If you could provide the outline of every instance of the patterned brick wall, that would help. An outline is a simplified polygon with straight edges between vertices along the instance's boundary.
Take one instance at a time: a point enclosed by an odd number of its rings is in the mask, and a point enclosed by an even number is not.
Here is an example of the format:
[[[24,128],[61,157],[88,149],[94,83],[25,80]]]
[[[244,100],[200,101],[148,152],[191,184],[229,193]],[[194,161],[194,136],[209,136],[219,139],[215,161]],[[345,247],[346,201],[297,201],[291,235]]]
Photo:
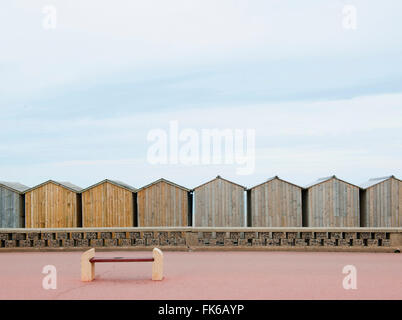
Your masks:
[[[185,236],[185,232],[181,231],[139,231],[117,232],[112,231],[92,232],[83,232],[79,231],[71,232],[60,231],[46,232],[23,232],[15,233],[9,232],[5,233],[0,231],[0,247],[3,248],[62,248],[85,247],[118,247],[171,246],[186,246]]]
[[[183,229],[153,230],[137,228],[130,228],[123,231],[110,229],[94,230],[85,229],[55,230],[38,230],[20,229],[14,232],[12,229],[0,230],[0,248],[34,248],[38,249],[53,248],[84,248],[93,247],[97,248],[138,247],[174,247],[179,248],[196,247],[200,248],[217,247],[258,247],[262,248],[277,247],[311,247],[315,248],[320,247],[360,248],[367,247],[376,248],[381,247],[402,246],[402,230],[394,231],[313,231],[300,229],[296,231],[278,230],[227,229],[223,230],[217,229],[211,229],[207,230],[194,228]],[[391,241],[393,235],[398,239],[398,243]]]
[[[272,247],[276,246],[289,247],[376,247],[391,247],[390,237],[390,233],[386,232],[312,232],[292,232],[272,231],[268,232],[264,231],[246,232],[212,232],[206,231],[204,232],[198,232],[198,246],[206,247],[217,246],[239,246],[262,247]]]

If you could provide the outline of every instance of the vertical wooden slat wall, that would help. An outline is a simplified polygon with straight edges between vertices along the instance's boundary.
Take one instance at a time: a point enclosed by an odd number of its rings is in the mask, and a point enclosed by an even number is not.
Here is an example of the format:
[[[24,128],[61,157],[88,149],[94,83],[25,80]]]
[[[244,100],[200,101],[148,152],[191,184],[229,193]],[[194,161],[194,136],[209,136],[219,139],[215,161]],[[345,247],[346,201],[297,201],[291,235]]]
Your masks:
[[[250,227],[402,227],[402,181],[393,177],[373,185],[360,188],[339,179],[334,177],[304,189],[282,180],[277,177],[248,190],[247,198]],[[25,195],[0,186],[0,228],[55,228],[84,227],[134,227],[134,192],[109,182],[100,183],[83,191],[82,196],[72,190],[76,190],[50,181],[27,191]],[[175,227],[188,226],[191,209],[191,198],[194,205],[194,227],[245,227],[245,188],[219,177],[194,189],[193,199],[189,190],[164,180],[150,185],[138,191],[136,198],[138,227]]]
[[[302,227],[302,188],[277,178],[274,178],[249,190],[250,194],[251,226],[256,227]]]
[[[140,189],[137,193],[138,223],[138,227],[184,227],[188,226],[189,201],[188,196],[189,191],[187,190],[165,181],[159,181],[150,185]]]
[[[245,188],[220,178],[217,178],[209,182],[194,189],[194,203],[195,207],[194,218],[194,226],[199,227],[245,227]]]
[[[362,192],[363,197],[362,200],[362,213],[363,227],[402,227],[402,181],[394,178],[390,178],[380,183],[373,185]]]
[[[188,191],[173,184],[163,181],[159,181],[137,191],[138,225],[140,227],[188,227],[188,214],[189,210],[188,195]]]
[[[0,187],[0,228],[24,228],[24,214],[23,195],[6,188]]]
[[[306,202],[308,227],[360,227],[360,218],[359,187],[347,183],[335,178],[331,179],[308,188]]]
[[[79,221],[78,204],[78,195],[74,192],[56,184],[50,182],[29,191],[25,195],[25,222],[26,228],[58,228],[81,227],[81,222]]]
[[[82,211],[83,227],[132,227],[134,219],[134,203],[133,192],[121,187],[106,181],[82,192]]]

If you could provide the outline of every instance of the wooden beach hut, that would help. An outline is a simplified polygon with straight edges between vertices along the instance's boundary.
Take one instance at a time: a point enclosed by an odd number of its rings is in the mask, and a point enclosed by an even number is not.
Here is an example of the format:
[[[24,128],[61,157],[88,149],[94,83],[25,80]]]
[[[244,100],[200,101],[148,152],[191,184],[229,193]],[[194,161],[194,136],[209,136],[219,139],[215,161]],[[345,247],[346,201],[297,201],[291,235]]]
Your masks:
[[[81,188],[68,182],[61,182],[50,180],[25,191],[25,224],[26,228],[60,228],[81,227],[81,207],[80,194]]]
[[[138,227],[185,227],[191,225],[191,210],[192,206],[190,190],[184,187],[164,179],[160,179],[139,189],[137,193],[137,201],[138,223]]]
[[[24,192],[30,188],[17,182],[10,182],[0,181],[0,228],[24,228],[25,225]]]
[[[245,187],[217,176],[216,178],[193,189],[194,203],[194,227],[246,227],[245,210]]]
[[[114,180],[106,179],[87,188],[82,191],[82,211],[83,227],[130,227],[134,226],[134,196],[135,188],[123,182]]]
[[[374,178],[361,185],[361,227],[402,227],[402,181],[393,176],[386,176],[388,177]]]
[[[304,226],[309,227],[360,227],[360,213],[359,194],[360,188],[357,186],[339,179],[335,176],[328,177],[319,179],[313,183],[306,186],[306,190],[303,192],[304,220]]]
[[[302,187],[296,185],[281,179],[277,176],[269,179],[265,182],[255,186],[247,190],[248,218],[248,226],[253,227],[302,227]]]

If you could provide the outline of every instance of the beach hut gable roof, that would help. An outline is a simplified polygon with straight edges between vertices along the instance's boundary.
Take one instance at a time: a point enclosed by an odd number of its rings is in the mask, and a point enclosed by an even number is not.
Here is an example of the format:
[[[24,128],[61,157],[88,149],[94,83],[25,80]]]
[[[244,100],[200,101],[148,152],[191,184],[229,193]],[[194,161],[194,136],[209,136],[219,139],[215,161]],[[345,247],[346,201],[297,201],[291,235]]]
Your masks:
[[[103,180],[82,190],[81,192],[84,192],[105,183],[110,183],[114,185],[125,189],[129,191],[134,192],[138,190],[132,186],[118,180],[104,179],[106,180]]]
[[[17,193],[22,194],[28,190],[29,188],[29,187],[17,182],[14,182],[0,181],[0,187],[3,187],[9,190]]]
[[[248,189],[249,190],[251,190],[263,185],[271,181],[275,180],[275,179],[289,184],[299,188],[302,189],[304,188],[300,186],[290,182],[282,179],[278,176],[273,176],[275,177],[272,177],[268,179],[264,182],[254,186]]]
[[[199,188],[216,180],[219,179],[232,184],[242,188],[245,190],[247,190],[247,188],[246,187],[233,182],[223,178],[222,177],[218,175],[217,177],[196,187],[193,190],[193,191]]]
[[[305,186],[304,188],[307,189],[314,186],[318,185],[322,183],[324,183],[330,180],[335,179],[344,183],[348,184],[357,188],[361,188],[360,187],[351,183],[338,178],[337,176],[333,175],[332,176],[320,178],[316,180],[316,181]]]
[[[399,181],[401,181],[401,180],[397,178],[393,175],[389,176],[375,178],[372,178],[367,181],[359,186],[363,189],[367,189],[372,187],[376,185],[386,181],[390,179],[395,179]]]
[[[52,180],[49,180],[45,182],[28,189],[23,193],[26,193],[36,189],[50,183],[60,186],[71,191],[75,193],[80,193],[82,190],[82,188],[73,184],[72,183],[63,181],[64,182]]]
[[[179,188],[188,192],[191,191],[191,190],[183,186],[182,186],[170,181],[163,178],[161,178],[149,184],[144,186],[137,190],[140,191],[147,188],[152,186],[161,182],[164,182],[175,187]]]

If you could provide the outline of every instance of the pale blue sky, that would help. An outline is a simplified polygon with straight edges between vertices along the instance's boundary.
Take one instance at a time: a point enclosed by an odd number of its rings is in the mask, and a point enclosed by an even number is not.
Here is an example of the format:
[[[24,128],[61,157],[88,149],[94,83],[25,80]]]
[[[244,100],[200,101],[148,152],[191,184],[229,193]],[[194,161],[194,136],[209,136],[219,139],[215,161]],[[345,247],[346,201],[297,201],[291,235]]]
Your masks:
[[[193,187],[219,174],[249,187],[275,175],[303,185],[319,177],[335,174],[356,184],[372,177],[394,174],[402,178],[402,26],[400,1],[323,1],[213,0],[89,1],[16,1],[3,1],[0,12],[0,142],[0,180],[17,181],[32,186],[47,179],[66,180],[84,187],[105,178],[118,179],[139,187],[163,176],[185,186]],[[146,139],[149,130],[168,127],[170,120],[178,120],[181,128],[206,129],[256,129],[256,171],[250,176],[236,176],[236,165],[196,166],[167,165],[154,167],[147,162],[146,155],[150,144]],[[355,5],[357,12],[357,30],[342,29],[342,9],[345,4]],[[51,4],[57,9],[57,27],[48,31],[42,27],[42,7]]]

